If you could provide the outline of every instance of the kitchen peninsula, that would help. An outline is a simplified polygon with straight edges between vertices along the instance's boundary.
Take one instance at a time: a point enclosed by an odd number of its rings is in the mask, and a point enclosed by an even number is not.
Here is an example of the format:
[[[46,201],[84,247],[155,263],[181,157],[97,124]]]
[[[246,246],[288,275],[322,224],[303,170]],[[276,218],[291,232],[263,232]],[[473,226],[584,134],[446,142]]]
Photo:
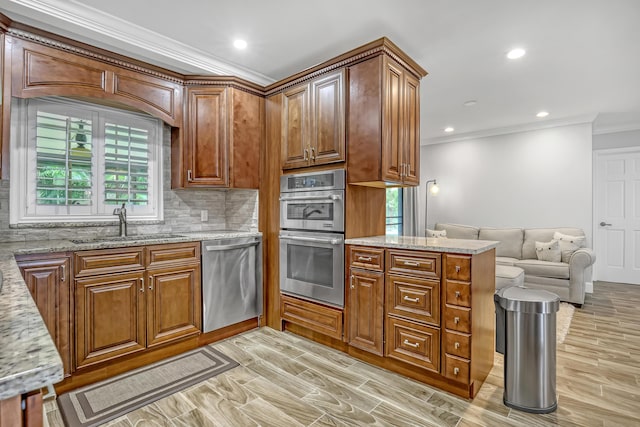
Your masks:
[[[346,291],[347,305],[345,324],[350,347],[356,347],[358,355],[372,354],[367,358],[387,368],[465,397],[474,398],[493,365],[495,328],[493,312],[493,295],[495,291],[495,248],[498,242],[401,236],[376,236],[346,240],[347,248],[346,272],[350,285]]]

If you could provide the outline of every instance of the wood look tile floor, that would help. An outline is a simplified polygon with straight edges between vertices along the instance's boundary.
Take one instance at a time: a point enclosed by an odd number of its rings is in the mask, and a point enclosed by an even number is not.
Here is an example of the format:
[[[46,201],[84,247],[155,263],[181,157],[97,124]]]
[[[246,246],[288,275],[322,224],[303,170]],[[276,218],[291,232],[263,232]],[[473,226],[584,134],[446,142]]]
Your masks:
[[[503,367],[501,355],[497,354],[495,366],[475,399],[469,401],[395,374],[373,367],[341,353],[294,335],[264,328],[246,333],[216,344],[216,348],[239,362],[241,366],[114,420],[107,426],[318,426],[510,426],[640,426],[640,286],[598,282],[582,308],[575,311],[569,332],[563,344],[558,344],[557,361],[558,410],[552,414],[534,415],[511,409],[502,404]],[[45,426],[57,427],[63,425],[55,402],[46,402],[45,407]]]

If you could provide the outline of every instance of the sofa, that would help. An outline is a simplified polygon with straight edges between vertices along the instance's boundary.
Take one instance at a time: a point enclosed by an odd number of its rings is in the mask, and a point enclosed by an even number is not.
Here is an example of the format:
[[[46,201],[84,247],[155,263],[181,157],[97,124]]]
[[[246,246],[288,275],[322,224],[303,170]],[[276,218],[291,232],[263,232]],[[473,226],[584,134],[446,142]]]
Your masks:
[[[584,247],[585,235],[583,229],[566,227],[552,228],[494,228],[445,223],[438,223],[434,226],[436,231],[446,230],[446,238],[491,240],[499,242],[496,251],[496,265],[503,265],[517,267],[524,270],[524,286],[547,290],[556,294],[561,300],[580,306],[584,303],[586,284],[591,281],[593,265],[596,259],[594,253],[591,249]],[[555,247],[560,251],[560,259],[556,259]],[[580,238],[568,240],[572,235]],[[550,253],[554,261],[547,260]]]

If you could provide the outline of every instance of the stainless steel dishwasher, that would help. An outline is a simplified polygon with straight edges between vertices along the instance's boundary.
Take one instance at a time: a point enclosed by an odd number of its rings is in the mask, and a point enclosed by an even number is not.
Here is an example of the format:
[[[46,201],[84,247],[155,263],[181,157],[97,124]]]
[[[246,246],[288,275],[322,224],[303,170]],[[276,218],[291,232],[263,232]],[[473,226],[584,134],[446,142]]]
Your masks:
[[[203,332],[208,332],[246,320],[260,316],[262,312],[262,242],[261,236],[251,236],[202,241],[202,287],[203,309]]]

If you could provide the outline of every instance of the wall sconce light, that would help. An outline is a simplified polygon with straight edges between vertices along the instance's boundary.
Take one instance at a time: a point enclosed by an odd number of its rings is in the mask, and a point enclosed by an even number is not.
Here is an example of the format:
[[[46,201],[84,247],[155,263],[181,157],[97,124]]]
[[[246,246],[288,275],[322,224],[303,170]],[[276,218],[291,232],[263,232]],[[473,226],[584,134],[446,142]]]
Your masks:
[[[426,183],[425,206],[425,237],[426,235],[426,230],[428,227],[428,201],[429,193],[430,193],[434,196],[438,195],[439,189],[436,178],[432,180],[427,180]]]

